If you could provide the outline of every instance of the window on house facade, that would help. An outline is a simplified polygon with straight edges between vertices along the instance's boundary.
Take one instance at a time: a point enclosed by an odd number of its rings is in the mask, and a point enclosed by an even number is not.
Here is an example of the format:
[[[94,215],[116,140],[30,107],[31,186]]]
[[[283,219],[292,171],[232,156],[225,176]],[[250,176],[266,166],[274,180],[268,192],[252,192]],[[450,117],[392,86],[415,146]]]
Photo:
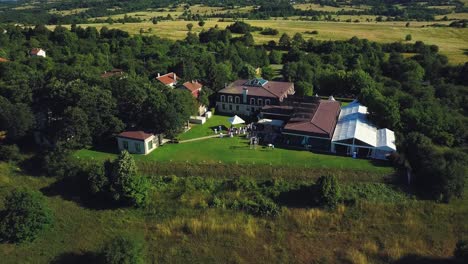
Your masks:
[[[229,108],[229,110],[233,111],[232,110],[232,105],[230,103]]]
[[[270,103],[270,99],[266,99],[265,101],[265,105],[270,105],[271,101]]]
[[[222,95],[220,97],[221,102],[224,102],[225,101],[225,97],[226,96]]]
[[[128,150],[128,141],[123,141],[123,146],[125,150]]]
[[[250,99],[250,104],[253,105],[255,105],[255,99],[253,98]]]
[[[141,147],[140,143],[134,143],[135,148],[137,152],[141,152]]]
[[[258,105],[261,105],[259,106],[263,105],[263,99],[258,99]]]
[[[153,147],[153,141],[152,140],[148,142],[148,150],[151,150]]]
[[[222,104],[222,109],[225,110],[226,109],[226,105],[224,104]]]
[[[228,96],[228,103],[232,103],[233,101],[233,100],[232,96]]]
[[[236,105],[236,111],[239,111],[239,105]]]
[[[240,98],[241,97],[237,96],[235,98],[235,103],[238,104],[240,103]]]

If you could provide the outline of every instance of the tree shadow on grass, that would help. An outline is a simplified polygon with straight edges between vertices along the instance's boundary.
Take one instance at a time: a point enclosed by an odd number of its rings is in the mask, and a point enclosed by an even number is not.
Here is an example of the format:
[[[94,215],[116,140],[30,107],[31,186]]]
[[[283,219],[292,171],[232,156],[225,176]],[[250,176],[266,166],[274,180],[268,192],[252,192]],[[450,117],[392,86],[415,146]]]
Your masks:
[[[99,255],[93,252],[84,252],[80,253],[68,252],[69,253],[64,253],[60,255],[53,259],[50,263],[53,264],[85,264],[98,263],[102,263],[102,261]]]
[[[281,193],[277,196],[275,200],[279,205],[286,206],[292,208],[299,208],[316,207],[319,205],[316,203],[317,187],[314,185],[302,185],[297,189],[289,190]]]
[[[455,264],[460,263],[455,260],[451,258],[436,258],[432,257],[422,256],[411,254],[412,255],[407,255],[403,257],[396,261],[392,262],[392,264]]]
[[[67,177],[58,180],[48,186],[39,190],[45,195],[51,197],[55,196],[59,196],[63,199],[68,201],[72,201],[80,205],[89,209],[98,210],[102,210],[119,208],[119,206],[111,201],[109,197],[99,196],[94,196],[88,191],[88,187],[85,181],[76,177]]]

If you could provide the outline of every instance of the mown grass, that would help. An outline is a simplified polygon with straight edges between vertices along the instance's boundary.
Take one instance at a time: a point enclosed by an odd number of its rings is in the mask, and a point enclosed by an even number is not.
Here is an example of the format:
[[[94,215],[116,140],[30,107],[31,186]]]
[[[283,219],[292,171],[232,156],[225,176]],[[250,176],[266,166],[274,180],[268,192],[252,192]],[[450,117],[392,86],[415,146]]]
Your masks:
[[[214,131],[215,127],[219,132],[219,125],[224,129],[224,134],[227,133],[225,129],[230,127],[230,123],[227,121],[230,116],[218,115],[214,115],[209,119],[208,119],[206,123],[201,125],[197,124],[190,124],[190,130],[184,133],[181,133],[177,138],[180,140],[185,140],[203,137],[208,136],[215,135]]]
[[[119,234],[129,234],[143,237],[146,244],[147,263],[317,263],[390,263],[410,254],[427,257],[448,259],[452,254],[456,241],[468,233],[468,202],[466,198],[448,205],[408,199],[393,199],[384,201],[370,200],[360,200],[354,205],[342,206],[333,211],[302,207],[285,207],[277,218],[255,217],[244,212],[227,209],[199,207],[205,196],[202,192],[193,189],[176,191],[154,189],[150,205],[141,209],[107,209],[97,210],[84,207],[78,197],[69,197],[65,195],[48,195],[47,202],[54,212],[56,220],[54,228],[42,234],[38,240],[24,245],[0,244],[1,263],[66,263],[71,259],[77,263],[90,252],[98,251],[104,242]],[[13,188],[24,187],[36,190],[41,190],[56,182],[51,178],[26,176],[12,165],[0,163],[0,200]]]
[[[394,169],[389,166],[376,166],[373,161],[362,159],[355,159],[340,156],[314,153],[302,150],[292,150],[280,148],[270,149],[259,145],[256,149],[250,149],[248,141],[242,137],[225,138],[216,138],[177,144],[167,144],[159,148],[147,155],[134,155],[136,162],[182,162],[200,164],[216,164],[220,163],[246,165],[264,165],[306,168],[334,169],[351,170],[360,170],[379,173],[391,173]],[[88,160],[103,160],[116,158],[116,154],[94,150],[83,149],[74,153],[76,158]]]
[[[275,28],[279,30],[280,34],[285,33],[292,35],[296,33],[304,33],[307,31],[316,30],[320,33],[317,35],[304,34],[304,38],[308,39],[312,37],[319,40],[344,40],[352,38],[354,36],[361,38],[383,43],[397,42],[399,41],[403,42],[406,35],[411,33],[413,41],[422,41],[428,44],[438,45],[441,53],[448,56],[451,63],[458,64],[466,62],[468,57],[465,53],[466,45],[468,42],[468,28],[460,28],[422,27],[423,26],[432,24],[435,22],[411,22],[411,27],[406,27],[406,22],[368,22],[354,23],[336,22],[285,20],[279,19],[277,20],[248,20],[247,22],[254,26]],[[141,28],[146,29],[153,28],[152,33],[146,33],[169,39],[176,40],[185,38],[188,32],[186,26],[188,21],[162,21],[155,25],[150,22],[118,24],[88,24],[80,25],[85,27],[92,26],[99,28],[106,26],[112,28],[116,28],[127,31],[134,34],[139,34]],[[231,22],[220,22],[216,20],[207,20],[204,27],[194,26],[193,31],[198,33],[205,29],[218,25],[221,29],[231,24]],[[262,35],[258,32],[254,32],[253,35],[255,39],[256,43],[262,44],[272,40],[278,41],[279,36],[268,36]],[[449,21],[439,23],[451,23]]]

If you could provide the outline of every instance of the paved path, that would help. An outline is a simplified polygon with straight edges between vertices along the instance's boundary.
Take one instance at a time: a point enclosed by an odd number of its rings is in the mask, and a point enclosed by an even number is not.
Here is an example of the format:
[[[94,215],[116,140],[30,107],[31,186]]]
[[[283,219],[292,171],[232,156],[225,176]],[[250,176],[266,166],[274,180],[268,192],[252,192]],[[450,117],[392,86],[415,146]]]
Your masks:
[[[203,137],[191,139],[179,141],[179,143],[184,143],[191,142],[195,141],[208,139],[213,138],[219,137],[219,133],[218,135],[214,135]],[[223,135],[226,136],[226,135],[227,134]]]

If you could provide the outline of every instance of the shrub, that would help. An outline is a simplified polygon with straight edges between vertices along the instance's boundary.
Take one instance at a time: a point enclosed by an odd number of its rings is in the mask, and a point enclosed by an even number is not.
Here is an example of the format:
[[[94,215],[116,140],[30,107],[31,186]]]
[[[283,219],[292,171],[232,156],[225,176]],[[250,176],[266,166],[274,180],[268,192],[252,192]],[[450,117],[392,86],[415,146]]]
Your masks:
[[[456,245],[456,248],[454,252],[454,255],[456,259],[461,261],[461,263],[468,263],[468,240],[459,240]]]
[[[262,195],[258,195],[254,197],[256,198],[250,199],[244,199],[240,200],[238,205],[235,205],[240,209],[244,210],[247,212],[257,216],[277,216],[280,212],[280,207],[274,202],[270,199]]]
[[[43,197],[41,193],[37,192],[22,190],[13,192],[4,199],[5,209],[2,213],[0,225],[0,240],[18,243],[28,241],[32,241],[37,238],[40,232],[50,227],[53,221],[52,213],[46,205]]]
[[[263,35],[278,35],[279,33],[280,32],[276,29],[270,28],[266,28],[260,33]]]
[[[18,146],[14,144],[12,145],[0,145],[0,160],[7,161],[17,161],[21,160],[21,154],[19,148],[17,147]]]
[[[323,176],[321,177],[320,177],[317,183],[318,189],[318,199],[319,199],[318,203],[323,206],[330,208],[335,208],[338,204],[341,198],[340,188],[337,180],[335,176]]]
[[[145,263],[144,254],[143,250],[144,246],[142,241],[123,236],[119,236],[106,244],[101,253],[104,264],[139,264]]]

